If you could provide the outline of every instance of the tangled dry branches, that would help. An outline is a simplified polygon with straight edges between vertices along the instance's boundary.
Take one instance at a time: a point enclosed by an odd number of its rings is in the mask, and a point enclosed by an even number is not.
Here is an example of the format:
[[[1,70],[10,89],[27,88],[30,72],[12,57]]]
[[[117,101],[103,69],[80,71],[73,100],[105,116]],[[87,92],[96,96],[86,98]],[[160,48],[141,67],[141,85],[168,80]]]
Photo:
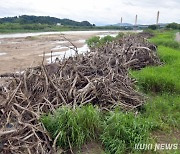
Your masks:
[[[41,66],[34,68],[30,68],[26,70],[21,74],[8,75],[6,76],[11,76],[5,86],[1,86],[0,97],[1,100],[0,105],[0,153],[4,154],[35,153],[42,154],[55,153],[55,149],[50,137],[39,120],[42,113],[52,112],[57,108],[64,105],[72,106],[74,108],[90,103],[97,105],[102,109],[110,110],[118,106],[124,109],[132,109],[136,108],[144,103],[144,97],[134,89],[134,80],[128,76],[128,69],[140,69],[148,65],[159,65],[160,61],[156,55],[156,47],[148,42],[144,37],[145,36],[138,34],[140,35],[131,35],[117,41],[109,43],[102,47],[93,49],[84,55],[78,55],[63,60],[58,63],[54,63],[47,65],[42,64]],[[1,75],[2,78],[6,75]]]

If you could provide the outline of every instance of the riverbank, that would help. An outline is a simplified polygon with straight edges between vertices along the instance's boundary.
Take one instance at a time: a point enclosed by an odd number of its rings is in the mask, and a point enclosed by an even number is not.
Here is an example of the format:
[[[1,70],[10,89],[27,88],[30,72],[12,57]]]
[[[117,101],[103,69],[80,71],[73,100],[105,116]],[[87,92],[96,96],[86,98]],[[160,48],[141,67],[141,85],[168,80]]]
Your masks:
[[[61,26],[45,24],[28,24],[12,23],[3,23],[5,24],[0,24],[0,34],[3,33],[23,33],[38,32],[42,32],[59,31],[71,31],[86,30],[86,31],[89,30],[95,29],[92,27],[84,26],[80,27],[82,26]]]
[[[49,32],[53,31],[55,32],[72,31],[98,31],[105,30],[103,31],[112,30],[133,30],[133,28],[128,28],[117,26],[67,26],[63,25],[63,26],[43,24],[27,24],[11,23],[7,23],[1,24],[0,22],[0,34],[17,33],[24,33],[41,32]]]
[[[55,54],[62,54],[59,52],[64,52],[69,50],[69,47],[72,47],[71,43],[64,39],[64,37],[75,44],[74,45],[80,50],[85,50],[84,52],[88,51],[87,50],[84,45],[85,45],[85,40],[86,40],[91,37],[97,35],[101,36],[102,35],[117,35],[119,31],[69,31],[67,32],[50,32],[34,33],[12,34],[6,34],[0,35],[0,73],[17,72],[21,71],[28,67],[33,67],[38,65],[42,63],[43,58],[42,56],[44,52],[45,54],[46,52],[45,63],[48,63],[51,56],[51,51]]]

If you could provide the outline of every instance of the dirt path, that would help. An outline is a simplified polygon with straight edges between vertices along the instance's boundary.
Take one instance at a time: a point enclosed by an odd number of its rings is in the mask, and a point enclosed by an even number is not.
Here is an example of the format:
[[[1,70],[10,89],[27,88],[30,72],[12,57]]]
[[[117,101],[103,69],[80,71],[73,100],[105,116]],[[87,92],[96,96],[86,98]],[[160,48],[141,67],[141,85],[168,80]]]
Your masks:
[[[175,37],[176,41],[180,42],[180,32],[177,32],[176,35],[176,39]]]
[[[46,35],[33,36],[17,37],[10,37],[4,38],[0,37],[0,74],[4,73],[21,71],[28,67],[35,66],[39,65],[42,61],[43,57],[39,55],[42,55],[45,51],[45,53],[50,53],[53,49],[54,51],[52,52],[60,52],[69,49],[66,47],[65,49],[65,46],[71,46],[71,44],[66,41],[64,41],[60,34],[50,34]],[[64,36],[72,41],[78,48],[83,47],[84,43],[85,45],[85,40],[95,35],[102,35],[107,33],[103,32],[91,33],[77,32],[71,33],[65,33]],[[46,57],[47,59],[51,56],[48,54]],[[114,34],[116,33],[112,33],[110,34]],[[59,47],[61,48],[56,48]]]

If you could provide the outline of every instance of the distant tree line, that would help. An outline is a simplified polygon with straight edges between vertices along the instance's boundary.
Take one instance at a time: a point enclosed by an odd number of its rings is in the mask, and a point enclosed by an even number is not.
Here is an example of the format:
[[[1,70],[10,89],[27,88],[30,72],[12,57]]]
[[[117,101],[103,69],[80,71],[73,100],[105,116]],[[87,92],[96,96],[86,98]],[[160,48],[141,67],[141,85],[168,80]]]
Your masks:
[[[167,25],[166,28],[175,29],[179,29],[180,31],[180,24],[176,23],[171,23]]]
[[[10,17],[0,18],[0,22],[1,24],[6,23],[12,23],[29,24],[41,24],[56,25],[58,23],[62,24],[60,25],[73,26],[95,26],[93,23],[93,25],[91,24],[87,21],[85,21],[79,22],[68,19],[61,19],[53,17],[47,16],[35,16],[24,15],[20,16]]]
[[[169,29],[173,29],[177,30],[180,29],[180,24],[173,22],[175,23],[171,23],[167,25],[166,26],[165,28]],[[147,27],[149,28],[148,29],[156,30],[157,29],[161,26],[157,25],[151,25]]]

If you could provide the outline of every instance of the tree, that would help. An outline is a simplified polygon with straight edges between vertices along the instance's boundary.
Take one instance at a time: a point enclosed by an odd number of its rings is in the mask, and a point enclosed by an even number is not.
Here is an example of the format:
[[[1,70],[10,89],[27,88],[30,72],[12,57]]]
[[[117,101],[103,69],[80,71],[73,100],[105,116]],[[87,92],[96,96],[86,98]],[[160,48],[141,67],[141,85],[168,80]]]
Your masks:
[[[151,25],[149,26],[148,27],[148,28],[154,30],[158,29],[158,26],[156,25]]]
[[[166,28],[176,29],[180,29],[180,24],[176,23],[171,23],[167,25]]]

